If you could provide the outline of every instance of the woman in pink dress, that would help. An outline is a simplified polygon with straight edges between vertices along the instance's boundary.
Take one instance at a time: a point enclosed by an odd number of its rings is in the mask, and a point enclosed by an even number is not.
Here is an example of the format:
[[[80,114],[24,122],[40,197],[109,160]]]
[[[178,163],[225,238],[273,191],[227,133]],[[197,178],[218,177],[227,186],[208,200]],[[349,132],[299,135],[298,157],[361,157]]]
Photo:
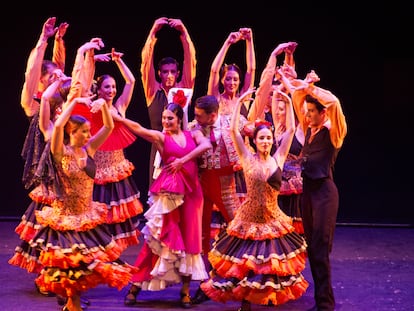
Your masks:
[[[181,307],[186,308],[191,307],[191,299],[189,293],[191,280],[203,280],[208,278],[202,257],[201,231],[203,199],[201,186],[198,179],[198,170],[197,157],[212,147],[210,141],[198,130],[191,131],[182,130],[183,110],[179,104],[171,103],[166,106],[162,114],[163,131],[146,129],[138,123],[124,118],[120,118],[135,134],[154,144],[160,153],[164,165],[160,174],[149,189],[149,201],[150,207],[144,215],[147,221],[142,231],[145,242],[134,265],[140,270],[132,277],[132,284],[124,301],[125,305],[135,305],[136,297],[140,290],[161,290],[173,284],[182,283],[181,294]]]

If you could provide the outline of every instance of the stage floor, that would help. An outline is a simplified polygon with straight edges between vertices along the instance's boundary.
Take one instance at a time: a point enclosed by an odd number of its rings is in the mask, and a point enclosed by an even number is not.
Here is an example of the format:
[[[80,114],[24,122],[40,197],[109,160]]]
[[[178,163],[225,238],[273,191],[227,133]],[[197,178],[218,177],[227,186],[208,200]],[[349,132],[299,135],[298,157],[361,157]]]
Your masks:
[[[414,310],[414,229],[410,227],[382,226],[364,226],[338,225],[336,229],[334,245],[331,257],[332,266],[333,284],[337,305],[336,311],[357,311]],[[14,231],[18,221],[0,221],[0,235],[1,239],[0,252],[0,281],[2,285],[0,303],[0,310],[14,311],[27,310],[33,311],[58,310],[62,309],[57,303],[56,298],[42,296],[36,292],[34,285],[35,275],[31,274],[20,268],[9,265],[7,261],[12,255],[15,247],[19,242],[17,235]],[[100,286],[87,292],[83,296],[88,299],[91,303],[87,310],[91,311],[96,310],[126,311],[131,310],[151,311],[160,310],[178,310],[182,309],[179,304],[179,293],[180,287],[178,285],[159,292],[142,291],[139,295],[137,304],[131,307],[124,306],[123,301],[127,288],[120,291],[104,286]],[[265,310],[269,311],[273,309],[290,311],[297,310],[306,310],[313,306],[313,284],[308,265],[303,274],[310,284],[306,293],[299,299],[277,307],[253,305],[252,310]],[[225,311],[236,310],[240,307],[238,301],[224,304],[211,301],[202,304],[193,306],[192,310],[216,310]],[[129,247],[122,258],[130,263],[134,262],[140,246]],[[193,282],[191,294],[193,294],[198,286],[198,282]]]

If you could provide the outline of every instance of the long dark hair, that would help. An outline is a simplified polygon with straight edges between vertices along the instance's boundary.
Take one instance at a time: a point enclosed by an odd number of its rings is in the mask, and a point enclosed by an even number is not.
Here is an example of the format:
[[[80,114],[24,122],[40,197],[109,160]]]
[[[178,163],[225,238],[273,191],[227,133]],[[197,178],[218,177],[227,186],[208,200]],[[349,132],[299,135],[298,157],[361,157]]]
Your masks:
[[[179,105],[175,103],[169,103],[165,108],[164,110],[168,110],[174,113],[177,117],[180,123],[180,127],[182,131],[183,129],[183,122],[182,122],[184,114],[183,108]]]

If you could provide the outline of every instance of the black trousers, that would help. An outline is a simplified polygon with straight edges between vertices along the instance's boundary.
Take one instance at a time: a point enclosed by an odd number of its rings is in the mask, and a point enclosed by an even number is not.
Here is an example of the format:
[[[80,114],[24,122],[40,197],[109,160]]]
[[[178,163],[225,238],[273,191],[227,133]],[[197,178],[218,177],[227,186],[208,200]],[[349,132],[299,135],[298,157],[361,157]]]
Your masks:
[[[329,178],[313,180],[304,177],[303,186],[302,203],[303,213],[302,217],[305,237],[308,244],[308,257],[315,289],[314,295],[316,304],[319,310],[326,310],[333,311],[335,307],[335,300],[332,285],[330,255],[332,248],[338,210],[339,204],[339,197],[337,188],[333,180]]]

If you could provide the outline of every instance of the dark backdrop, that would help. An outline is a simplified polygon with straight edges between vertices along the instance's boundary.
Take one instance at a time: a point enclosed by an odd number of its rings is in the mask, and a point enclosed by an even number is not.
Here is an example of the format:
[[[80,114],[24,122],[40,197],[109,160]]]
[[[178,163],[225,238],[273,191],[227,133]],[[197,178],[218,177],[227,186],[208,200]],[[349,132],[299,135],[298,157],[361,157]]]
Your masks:
[[[41,3],[42,7],[6,12],[1,21],[2,61],[1,85],[3,106],[2,121],[2,157],[4,169],[1,197],[0,218],[21,217],[30,201],[21,181],[23,163],[20,153],[28,125],[19,101],[27,58],[39,36],[43,22],[50,16],[57,16],[57,23],[66,21],[70,24],[65,38],[67,49],[66,73],[70,74],[77,47],[94,37],[101,37],[106,45],[103,51],[109,51],[113,47],[124,53],[124,60],[133,72],[137,80],[134,96],[127,115],[149,127],[139,71],[141,50],[154,20],[162,16],[181,18],[189,30],[197,51],[197,77],[194,98],[205,94],[211,62],[229,33],[243,27],[252,27],[257,61],[256,86],[271,52],[280,42],[295,41],[299,43],[295,53],[296,67],[300,78],[313,68],[321,78],[319,85],[332,91],[341,101],[348,124],[348,134],[337,160],[335,177],[340,193],[339,223],[412,224],[413,220],[409,207],[413,205],[408,197],[410,183],[406,178],[410,162],[400,146],[406,141],[401,134],[409,132],[409,98],[401,91],[411,89],[413,62],[408,42],[400,43],[401,33],[396,34],[395,29],[407,29],[410,22],[406,19],[397,19],[393,25],[384,27],[384,19],[377,19],[380,9],[374,8],[364,11],[348,3],[321,7],[315,3],[283,5],[257,1],[247,6],[235,2],[232,6],[211,1],[186,6],[177,4],[166,5],[158,1],[145,5],[152,7],[138,10],[119,2],[106,7],[95,1],[96,7],[80,8],[70,2],[58,6]],[[149,144],[139,138],[135,143],[126,150],[127,156],[136,166],[134,176],[142,193],[142,201],[146,202]],[[181,62],[181,46],[176,32],[166,28],[161,31],[155,53],[157,59],[167,55],[175,57]],[[230,48],[226,62],[234,62],[244,67],[244,42]],[[114,63],[97,65],[97,74],[109,73],[114,75],[121,89],[123,80]],[[50,39],[46,57],[50,59],[52,43]]]

